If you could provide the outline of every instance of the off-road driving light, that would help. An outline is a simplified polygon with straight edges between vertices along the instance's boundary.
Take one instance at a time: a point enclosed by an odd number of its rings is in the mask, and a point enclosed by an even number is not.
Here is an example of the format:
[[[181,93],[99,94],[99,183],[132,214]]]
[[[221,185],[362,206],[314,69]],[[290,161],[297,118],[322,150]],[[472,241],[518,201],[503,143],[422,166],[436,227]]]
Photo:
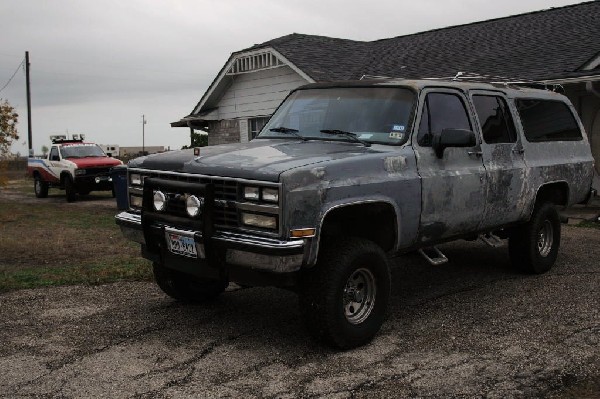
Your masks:
[[[255,200],[255,201],[259,200],[260,195],[259,193],[260,191],[258,187],[244,187],[244,199]]]
[[[277,229],[277,222],[276,217],[263,215],[247,213],[241,213],[242,224],[249,226],[253,226],[266,229]]]
[[[191,217],[195,217],[199,215],[201,213],[203,205],[203,199],[200,199],[193,195],[192,195],[187,198],[186,203],[186,210],[187,214]]]
[[[278,189],[274,188],[263,188],[262,191],[262,200],[264,201],[277,203],[278,201]]]
[[[130,181],[132,185],[142,185],[142,181],[141,176],[140,174],[131,174],[130,177]]]
[[[153,200],[154,209],[158,211],[163,211],[165,208],[166,202],[166,198],[165,194],[160,191],[156,190],[158,191],[154,191]]]

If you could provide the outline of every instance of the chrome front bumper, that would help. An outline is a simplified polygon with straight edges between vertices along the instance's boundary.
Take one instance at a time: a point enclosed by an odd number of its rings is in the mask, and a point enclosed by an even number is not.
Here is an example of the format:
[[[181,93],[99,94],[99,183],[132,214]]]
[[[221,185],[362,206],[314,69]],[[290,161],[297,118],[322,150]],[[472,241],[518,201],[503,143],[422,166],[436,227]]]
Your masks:
[[[222,232],[216,232],[211,239],[214,243],[225,249],[225,259],[228,264],[259,270],[280,273],[294,272],[300,269],[304,261],[305,240],[300,239],[289,241],[283,241],[271,238],[245,234]],[[140,215],[125,211],[115,215],[116,222],[120,227],[123,234],[129,240],[145,245],[145,239]],[[190,235],[201,239],[202,232],[184,231]],[[202,244],[196,240],[201,253],[203,251]],[[166,225],[157,225],[156,228],[171,228]]]

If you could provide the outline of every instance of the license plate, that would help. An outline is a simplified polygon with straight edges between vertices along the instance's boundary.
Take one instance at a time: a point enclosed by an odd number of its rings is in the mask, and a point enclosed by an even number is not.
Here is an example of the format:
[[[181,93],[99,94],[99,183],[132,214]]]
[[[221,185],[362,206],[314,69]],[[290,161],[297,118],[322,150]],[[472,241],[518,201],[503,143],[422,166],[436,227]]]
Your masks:
[[[194,238],[170,232],[166,232],[166,237],[169,250],[173,253],[184,256],[196,258],[198,257],[198,255]]]

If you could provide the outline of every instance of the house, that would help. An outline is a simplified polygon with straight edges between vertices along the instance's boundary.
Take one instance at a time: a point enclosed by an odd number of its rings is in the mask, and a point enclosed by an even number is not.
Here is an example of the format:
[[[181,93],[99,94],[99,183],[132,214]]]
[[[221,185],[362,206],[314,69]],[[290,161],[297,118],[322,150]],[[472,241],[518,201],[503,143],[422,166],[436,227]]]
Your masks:
[[[551,86],[559,85],[574,104],[589,135],[598,173],[600,171],[600,0],[578,4],[374,41],[366,42],[294,33],[259,44],[232,54],[190,114],[170,126],[203,130],[209,133],[209,145],[237,142],[245,142],[254,137],[290,90],[306,83],[358,79],[364,76],[379,76],[413,78],[453,77],[459,72],[484,75],[495,81],[526,82],[537,82]]]

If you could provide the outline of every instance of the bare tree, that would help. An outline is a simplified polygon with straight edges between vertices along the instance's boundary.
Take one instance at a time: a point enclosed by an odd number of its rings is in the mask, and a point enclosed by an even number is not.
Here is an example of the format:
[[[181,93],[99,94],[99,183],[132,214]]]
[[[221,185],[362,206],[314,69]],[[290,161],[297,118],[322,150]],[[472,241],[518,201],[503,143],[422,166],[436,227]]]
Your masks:
[[[14,140],[18,140],[19,138],[16,126],[18,122],[18,115],[13,107],[6,100],[2,101],[0,98],[0,158],[3,158],[7,156],[10,150],[11,145]]]

